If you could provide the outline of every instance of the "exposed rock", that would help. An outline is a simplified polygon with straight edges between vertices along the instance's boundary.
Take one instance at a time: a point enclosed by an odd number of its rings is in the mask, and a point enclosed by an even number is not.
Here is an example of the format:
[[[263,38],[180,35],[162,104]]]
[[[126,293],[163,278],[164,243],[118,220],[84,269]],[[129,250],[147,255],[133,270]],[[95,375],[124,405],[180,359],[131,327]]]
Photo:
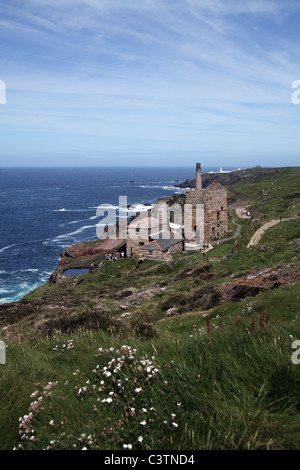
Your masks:
[[[267,274],[266,273],[265,278],[271,281],[274,281],[278,279],[278,275],[275,273],[269,273],[271,274]]]
[[[212,308],[218,304],[221,298],[221,294],[213,288],[203,288],[192,291],[188,294],[184,295],[179,295],[170,297],[162,302],[161,305],[162,310],[166,312],[167,316],[171,310],[173,315],[175,311],[175,308],[178,313],[184,313],[189,311],[198,309],[203,310],[208,310]]]
[[[249,296],[255,296],[257,295],[264,290],[263,288],[255,286],[243,285],[237,285],[232,288],[230,292],[230,296],[232,297],[232,300],[239,300]]]
[[[213,288],[203,288],[205,289],[201,289],[197,290],[191,294],[191,306],[194,308],[199,308],[202,310],[208,310],[218,305],[221,299],[221,294]]]
[[[49,278],[49,284],[57,284],[65,281],[71,278],[70,277],[70,276],[65,275],[59,272],[55,271],[54,274],[53,272]]]
[[[244,279],[237,280],[222,284],[214,287],[214,289],[221,293],[222,296],[221,303],[241,300],[246,297],[251,296],[255,296],[266,290],[271,290],[275,288],[300,281],[300,266],[287,266],[283,268],[279,265],[270,268],[267,268],[261,271],[253,272]],[[268,273],[267,271],[272,270],[272,272]]]
[[[115,296],[116,299],[120,299],[132,296],[136,291],[136,289],[126,289],[122,291],[116,295]]]
[[[177,275],[175,276],[175,280],[178,280],[187,278],[191,277],[195,278],[200,277],[206,277],[209,272],[211,269],[211,265],[206,265],[199,268],[196,268],[192,270],[190,269],[186,269],[181,272]]]

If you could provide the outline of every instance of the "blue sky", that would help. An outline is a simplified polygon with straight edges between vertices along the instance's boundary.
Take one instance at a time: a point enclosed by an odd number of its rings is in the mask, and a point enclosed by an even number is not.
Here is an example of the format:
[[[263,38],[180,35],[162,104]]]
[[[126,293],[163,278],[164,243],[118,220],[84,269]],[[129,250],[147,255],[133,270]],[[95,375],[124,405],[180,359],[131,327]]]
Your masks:
[[[300,78],[300,2],[295,0],[15,0],[1,1],[0,34],[0,78],[6,85],[6,104],[0,104],[0,166],[51,165],[73,166],[189,165],[200,160],[204,166],[253,166],[258,164],[268,166],[299,165],[300,133],[300,105],[292,103],[292,83]]]

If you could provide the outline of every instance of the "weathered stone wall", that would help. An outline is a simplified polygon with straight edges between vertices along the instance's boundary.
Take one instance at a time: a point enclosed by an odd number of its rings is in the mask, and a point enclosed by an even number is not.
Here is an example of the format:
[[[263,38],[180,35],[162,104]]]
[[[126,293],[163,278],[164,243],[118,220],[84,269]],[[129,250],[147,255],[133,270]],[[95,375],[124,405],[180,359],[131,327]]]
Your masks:
[[[144,244],[149,243],[149,237],[146,239],[136,239],[136,240],[128,238],[126,242],[126,256],[130,258],[131,257],[137,258],[141,256],[140,255],[139,249],[142,245],[140,244]]]
[[[187,241],[196,241],[196,231],[192,238],[190,232],[190,226],[194,229],[199,228],[201,232],[201,243],[207,244],[226,235],[228,228],[227,190],[221,184],[213,184],[205,190],[186,191],[186,204],[192,205],[192,211],[186,209],[184,227],[185,225],[185,236]],[[204,206],[204,222],[200,217],[200,221],[196,219],[197,204],[199,207],[202,203]]]
[[[211,242],[217,239],[221,238],[227,234],[228,228],[228,219],[227,196],[227,192],[225,188],[218,184],[215,184],[208,188],[206,192],[205,199],[205,239],[206,243]]]
[[[136,257],[140,259],[142,258],[153,259],[161,259],[161,260],[165,258],[170,254],[176,253],[178,251],[182,251],[182,241],[179,241],[181,242],[174,245],[173,245],[166,251],[157,250],[153,250],[152,255],[150,257],[148,251],[142,250],[138,250],[137,249],[135,258]]]
[[[186,191],[186,198],[185,203],[194,205],[197,204],[204,204],[205,200],[205,196],[206,190],[202,190],[194,190]]]
[[[168,249],[168,253],[171,254],[176,253],[178,251],[182,251],[182,241],[179,241],[181,242],[177,244],[172,246]]]
[[[196,226],[198,226],[202,232],[204,229],[203,224],[203,220],[197,220],[196,213],[197,209],[197,205],[204,205],[205,201],[205,190],[195,190],[191,191],[187,191],[186,194],[185,206],[184,215],[184,235],[187,241],[196,241]],[[197,212],[200,216],[201,219],[201,212]]]

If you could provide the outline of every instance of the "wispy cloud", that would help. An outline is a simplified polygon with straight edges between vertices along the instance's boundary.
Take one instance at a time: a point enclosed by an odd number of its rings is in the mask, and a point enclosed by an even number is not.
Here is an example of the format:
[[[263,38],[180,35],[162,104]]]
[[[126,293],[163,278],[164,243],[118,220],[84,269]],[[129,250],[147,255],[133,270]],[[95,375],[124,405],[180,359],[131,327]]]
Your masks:
[[[7,46],[1,53],[2,58],[1,79],[5,80],[7,87],[7,104],[0,114],[0,124],[3,129],[31,134],[42,132],[46,143],[57,136],[57,145],[68,145],[73,132],[74,141],[84,143],[90,148],[109,150],[130,143],[130,148],[143,149],[143,141],[154,149],[159,147],[196,149],[205,146],[206,150],[224,146],[230,152],[237,141],[240,148],[252,142],[265,148],[267,138],[272,148],[271,136],[273,131],[274,147],[283,146],[292,138],[299,143],[298,129],[300,110],[290,105],[291,83],[298,78],[300,54],[295,48],[295,17],[299,17],[299,4],[293,1],[269,0],[221,0],[145,0],[141,2],[117,0],[29,0],[22,2],[18,0],[3,7],[0,38]],[[19,151],[17,143],[6,137],[3,142],[7,150]]]

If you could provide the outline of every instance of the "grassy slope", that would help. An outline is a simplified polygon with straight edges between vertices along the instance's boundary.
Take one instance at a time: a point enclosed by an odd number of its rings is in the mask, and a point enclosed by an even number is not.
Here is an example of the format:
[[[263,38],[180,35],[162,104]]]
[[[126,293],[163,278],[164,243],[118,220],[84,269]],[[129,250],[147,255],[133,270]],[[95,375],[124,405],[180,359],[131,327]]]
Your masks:
[[[252,202],[252,212],[255,217],[266,218],[290,217],[300,212],[300,172],[292,169],[286,169],[281,175],[271,179],[253,183],[235,186],[236,191],[250,198]]]
[[[108,264],[103,272],[82,276],[84,282],[74,287],[72,282],[50,286],[46,284],[26,298],[38,308],[17,325],[24,338],[21,342],[4,337],[7,344],[7,364],[0,367],[0,449],[10,449],[20,444],[25,448],[49,448],[68,449],[76,448],[121,449],[129,443],[135,449],[300,449],[300,443],[300,366],[292,362],[292,341],[299,338],[298,308],[300,293],[299,282],[235,302],[219,305],[209,310],[209,317],[203,315],[192,301],[186,302],[187,294],[217,285],[278,263],[282,266],[295,266],[299,264],[297,241],[300,237],[299,220],[292,220],[273,227],[265,234],[257,248],[247,249],[247,243],[259,224],[254,227],[247,221],[242,221],[243,229],[239,241],[227,241],[207,254],[206,259],[199,253],[176,254],[171,264],[146,262],[138,269],[134,269],[135,263],[129,260]],[[295,171],[288,170],[272,181],[235,187],[236,191],[249,196],[265,217],[269,203],[265,199],[259,207],[261,190],[274,191],[273,207],[291,212],[291,199],[296,206],[300,203],[295,190]],[[99,302],[105,314],[120,318],[126,329],[115,328],[113,335],[98,328],[89,329],[82,319],[95,317]],[[165,310],[174,305],[180,305],[185,314],[168,317]],[[151,320],[157,331],[135,328],[137,319],[144,327]],[[55,322],[56,334],[49,338],[45,335],[51,322]],[[73,323],[74,329],[68,334],[64,333],[63,325]],[[45,305],[58,305],[57,309],[45,309]],[[121,349],[123,345],[129,345],[137,350]],[[71,305],[71,313],[64,310],[67,305]],[[107,350],[99,353],[99,346]],[[200,276],[201,268],[207,274]],[[26,332],[32,340],[27,341]],[[20,423],[18,418],[26,416]],[[121,317],[124,312],[131,314]]]

